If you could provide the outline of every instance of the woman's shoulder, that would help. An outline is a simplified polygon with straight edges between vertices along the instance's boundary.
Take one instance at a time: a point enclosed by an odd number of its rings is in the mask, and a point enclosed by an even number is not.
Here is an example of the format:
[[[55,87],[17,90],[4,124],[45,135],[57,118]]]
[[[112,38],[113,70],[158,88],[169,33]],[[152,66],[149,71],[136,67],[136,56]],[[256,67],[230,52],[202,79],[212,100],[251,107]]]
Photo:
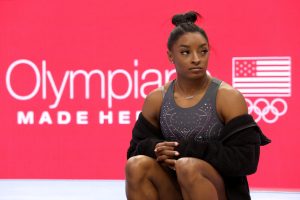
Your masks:
[[[229,121],[233,118],[240,115],[248,113],[248,111],[247,104],[244,97],[241,92],[240,92],[229,84],[223,81],[220,86],[218,91],[217,100],[217,108],[218,106],[221,113],[220,113],[225,122]]]
[[[159,122],[159,118],[161,107],[163,100],[163,98],[166,92],[170,86],[171,82],[169,82],[164,85],[153,90],[146,96],[142,110],[143,116],[154,125],[157,126],[158,126]]]
[[[164,85],[153,90],[147,95],[145,100],[150,101],[150,103],[160,102],[162,103],[163,98],[165,94],[169,88],[172,82],[173,81],[170,81],[164,84]]]
[[[222,99],[224,98],[228,99],[227,98],[231,99],[232,98],[242,98],[242,99],[244,98],[242,94],[236,89],[226,82],[225,81],[221,81],[221,83],[219,87],[218,94]]]

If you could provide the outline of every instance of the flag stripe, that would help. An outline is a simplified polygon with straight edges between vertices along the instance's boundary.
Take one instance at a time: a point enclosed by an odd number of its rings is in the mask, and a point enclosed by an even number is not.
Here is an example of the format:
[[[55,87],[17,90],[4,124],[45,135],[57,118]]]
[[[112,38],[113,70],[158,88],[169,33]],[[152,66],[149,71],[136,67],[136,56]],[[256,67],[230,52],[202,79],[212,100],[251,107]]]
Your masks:
[[[270,71],[268,70],[277,71],[290,71],[291,69],[291,67],[289,66],[257,66],[257,71]]]
[[[235,83],[238,82],[290,82],[290,78],[288,77],[247,77],[243,78],[234,78],[233,82]]]
[[[289,65],[291,64],[290,60],[257,60],[256,63],[258,65]]]
[[[292,74],[289,72],[256,72],[256,75],[259,76],[289,76]]]
[[[252,93],[254,94],[243,94],[243,96],[248,97],[290,97],[291,95],[291,93],[274,93],[266,94],[262,93],[260,94],[256,94]]]
[[[290,89],[274,88],[269,88],[265,89],[265,88],[260,89],[262,88],[258,88],[252,89],[254,88],[249,89],[239,88],[239,91],[243,93],[266,93],[264,94],[271,93],[289,93],[290,91]]]
[[[233,87],[243,88],[244,87],[248,88],[246,87],[266,87],[264,88],[271,87],[271,88],[274,87],[272,88],[277,87],[281,87],[279,88],[284,87],[289,88],[290,86],[290,84],[288,83],[235,83],[234,82]]]

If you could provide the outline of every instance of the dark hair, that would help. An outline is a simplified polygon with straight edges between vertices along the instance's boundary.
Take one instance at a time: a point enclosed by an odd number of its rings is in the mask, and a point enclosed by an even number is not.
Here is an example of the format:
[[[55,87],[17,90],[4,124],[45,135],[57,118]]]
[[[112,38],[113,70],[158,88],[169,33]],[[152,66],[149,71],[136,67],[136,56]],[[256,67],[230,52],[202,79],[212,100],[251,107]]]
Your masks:
[[[201,18],[201,15],[198,13],[194,11],[189,11],[189,12],[182,14],[177,14],[173,16],[172,20],[172,24],[176,26],[172,31],[169,36],[167,46],[170,51],[173,45],[179,38],[181,36],[186,33],[191,32],[198,32],[202,35],[204,36],[208,43],[208,38],[204,30],[195,24],[195,21],[196,23],[198,17]]]

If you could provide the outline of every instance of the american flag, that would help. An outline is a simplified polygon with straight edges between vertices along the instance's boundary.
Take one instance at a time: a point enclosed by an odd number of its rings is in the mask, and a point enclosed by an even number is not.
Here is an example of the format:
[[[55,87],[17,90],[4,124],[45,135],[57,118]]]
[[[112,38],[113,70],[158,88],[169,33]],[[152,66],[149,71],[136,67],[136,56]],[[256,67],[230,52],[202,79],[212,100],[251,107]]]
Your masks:
[[[239,90],[246,97],[286,97],[291,96],[291,57],[235,57],[232,59],[233,75],[233,87]]]

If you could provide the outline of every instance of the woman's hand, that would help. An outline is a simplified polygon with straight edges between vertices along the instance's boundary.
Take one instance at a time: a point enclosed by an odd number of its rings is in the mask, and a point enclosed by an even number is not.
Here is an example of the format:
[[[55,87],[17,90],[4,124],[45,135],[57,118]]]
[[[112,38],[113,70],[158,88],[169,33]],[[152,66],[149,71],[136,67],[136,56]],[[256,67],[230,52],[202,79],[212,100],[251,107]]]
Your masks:
[[[157,144],[156,145],[154,150],[157,158],[157,161],[162,163],[173,169],[175,169],[175,165],[176,161],[175,157],[178,156],[179,156],[179,152],[175,151],[175,147],[179,145],[179,143],[177,142],[161,142]]]

